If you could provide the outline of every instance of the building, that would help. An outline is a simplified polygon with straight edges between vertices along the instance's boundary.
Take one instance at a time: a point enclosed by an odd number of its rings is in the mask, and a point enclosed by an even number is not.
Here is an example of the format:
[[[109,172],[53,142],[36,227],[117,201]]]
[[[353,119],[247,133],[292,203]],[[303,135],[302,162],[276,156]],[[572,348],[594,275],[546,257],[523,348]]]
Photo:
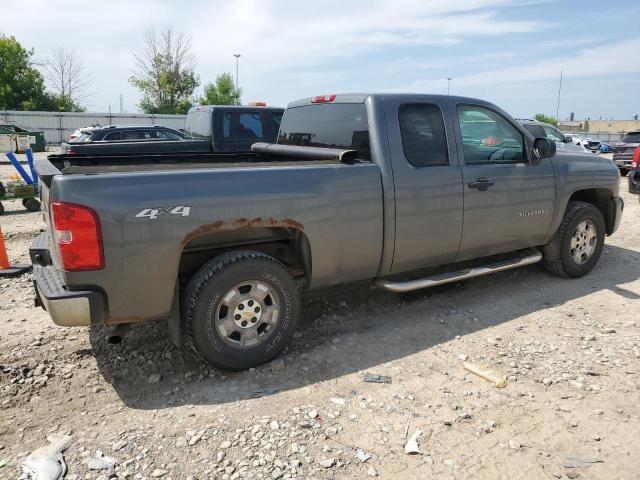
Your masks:
[[[620,134],[632,131],[640,131],[640,120],[592,120],[577,121],[558,121],[558,127],[564,132],[571,132]]]

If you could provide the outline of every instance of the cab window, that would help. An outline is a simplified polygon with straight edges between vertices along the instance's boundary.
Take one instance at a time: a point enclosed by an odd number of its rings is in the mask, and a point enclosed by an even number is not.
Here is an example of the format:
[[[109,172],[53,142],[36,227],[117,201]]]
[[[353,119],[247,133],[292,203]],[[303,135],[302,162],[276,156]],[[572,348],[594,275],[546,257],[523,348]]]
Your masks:
[[[262,118],[260,112],[225,112],[223,120],[223,136],[225,140],[238,141],[244,141],[251,140],[255,141],[263,139],[263,131]]]
[[[564,136],[560,131],[553,127],[545,126],[544,129],[547,138],[551,139],[558,142],[563,142],[564,138]]]
[[[408,162],[415,167],[446,165],[449,163],[448,157],[443,116],[438,106],[431,104],[405,104],[399,108],[399,116],[400,130],[404,154]]]
[[[181,138],[180,136],[173,132],[165,130],[157,130],[152,132],[152,137],[161,140],[180,140]]]
[[[503,116],[489,109],[478,106],[466,106],[459,106],[457,110],[462,139],[464,159],[466,164],[493,163],[510,163],[525,162],[526,159],[523,134]]]

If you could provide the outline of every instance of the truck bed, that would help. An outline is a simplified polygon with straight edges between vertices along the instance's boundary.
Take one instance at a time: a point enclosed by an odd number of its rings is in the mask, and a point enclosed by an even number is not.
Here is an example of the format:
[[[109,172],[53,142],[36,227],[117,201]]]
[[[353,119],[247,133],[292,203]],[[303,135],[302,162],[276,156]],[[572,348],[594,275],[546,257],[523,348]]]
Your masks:
[[[327,158],[308,158],[304,153],[304,149],[298,157],[296,147],[291,147],[291,154],[281,155],[273,154],[251,153],[230,154],[226,153],[199,153],[144,155],[109,156],[73,155],[50,155],[46,160],[36,161],[36,168],[39,176],[44,183],[48,185],[52,177],[59,174],[68,175],[94,175],[118,173],[129,173],[159,171],[179,171],[201,169],[246,168],[260,166],[295,166],[334,164],[345,163],[340,158],[340,152],[327,149]]]

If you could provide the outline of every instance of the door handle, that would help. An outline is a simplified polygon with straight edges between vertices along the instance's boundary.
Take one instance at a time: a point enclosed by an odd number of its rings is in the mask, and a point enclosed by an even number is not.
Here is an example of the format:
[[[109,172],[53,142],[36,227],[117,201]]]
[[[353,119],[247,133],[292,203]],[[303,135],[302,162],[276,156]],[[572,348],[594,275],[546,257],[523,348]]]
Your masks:
[[[471,188],[475,188],[479,190],[480,191],[485,191],[491,186],[495,183],[489,180],[485,177],[481,177],[477,179],[477,180],[469,182],[468,185]]]

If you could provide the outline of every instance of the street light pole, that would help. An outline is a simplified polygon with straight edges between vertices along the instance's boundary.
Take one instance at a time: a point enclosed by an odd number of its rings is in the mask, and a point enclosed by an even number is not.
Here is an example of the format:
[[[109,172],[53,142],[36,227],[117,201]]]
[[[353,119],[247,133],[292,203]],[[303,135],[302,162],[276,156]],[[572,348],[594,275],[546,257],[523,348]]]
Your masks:
[[[450,93],[450,86],[451,80],[454,78],[452,77],[446,77],[448,81],[447,94],[448,96]]]
[[[238,79],[239,65],[239,59],[241,56],[241,54],[236,54],[232,55],[236,58],[236,89],[240,88],[239,87]]]
[[[556,117],[556,122],[558,122],[559,118],[559,111],[560,99],[562,84],[563,74],[563,70],[561,70],[559,86],[557,102]]]

